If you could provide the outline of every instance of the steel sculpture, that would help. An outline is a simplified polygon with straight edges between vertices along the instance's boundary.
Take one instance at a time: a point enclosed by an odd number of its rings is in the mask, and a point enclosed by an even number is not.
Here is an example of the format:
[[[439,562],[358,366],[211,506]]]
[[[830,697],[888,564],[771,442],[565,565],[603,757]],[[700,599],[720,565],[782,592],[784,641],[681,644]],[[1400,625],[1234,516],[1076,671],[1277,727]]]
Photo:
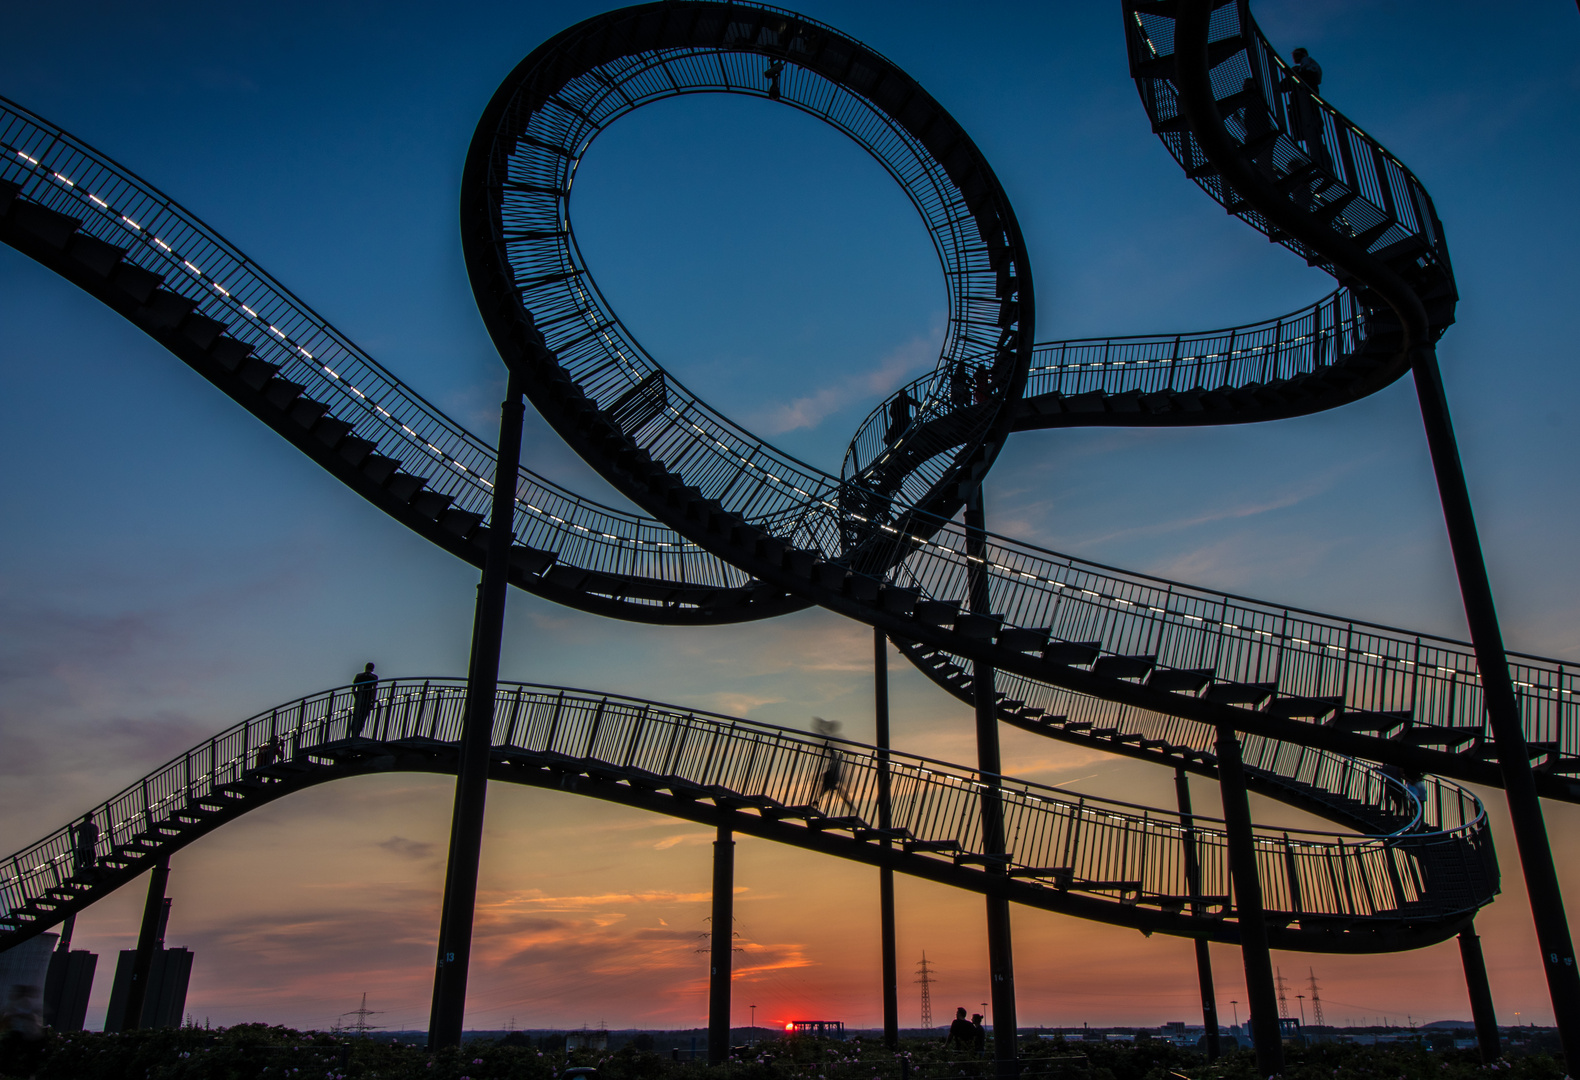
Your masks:
[[[1243,821],[1214,848],[1198,818],[1173,822],[1192,836],[1203,879],[1153,891],[1144,876],[1093,879],[999,848],[997,814],[1022,812],[1021,794],[990,767],[961,787],[977,803],[978,831],[948,864],[924,849],[945,839],[874,835],[873,818],[793,833],[794,842],[1034,904],[1167,931],[1239,939],[1224,846],[1248,852],[1235,873],[1266,907],[1268,944],[1370,950],[1459,933],[1495,887],[1479,804],[1436,779],[1407,837],[1390,784],[1356,757],[1509,790],[1565,1045],[1577,1046],[1573,961],[1540,828],[1538,795],[1580,802],[1575,665],[1502,651],[1430,346],[1452,321],[1456,294],[1444,235],[1425,187],[1379,143],[1292,77],[1238,0],[1125,0],[1131,68],[1153,127],[1192,178],[1227,209],[1339,279],[1335,294],[1287,317],[1215,332],[1032,345],[1032,279],[1012,210],[987,163],[946,110],[892,63],[827,25],[769,6],[677,0],[598,15],[543,44],[506,79],[477,127],[462,183],[463,246],[480,309],[506,363],[529,373],[524,390],[565,439],[651,517],[606,509],[519,469],[508,568],[513,584],[586,611],[649,622],[703,624],[764,618],[816,603],[873,625],[942,686],[976,706],[983,758],[991,765],[996,721],[1219,778],[1242,759],[1246,783],[1376,837],[1322,849],[1323,866],[1345,870],[1313,881]],[[607,124],[651,101],[694,92],[746,93],[805,111],[844,131],[895,176],[927,225],[950,289],[949,331],[936,370],[910,386],[902,423],[886,401],[858,428],[838,477],[793,460],[707,407],[642,350],[597,291],[569,233],[569,183],[588,145]],[[1313,413],[1371,393],[1414,371],[1476,645],[1279,606],[1089,563],[988,532],[980,513],[981,481],[1010,432],[1063,426],[1232,424]],[[112,306],[362,496],[458,557],[482,565],[495,480],[492,450],[409,389],[215,233],[125,168],[17,105],[0,101],[0,238]],[[36,932],[86,896],[43,848],[11,861],[4,938]],[[657,808],[779,838],[795,827],[729,789],[661,799]],[[146,795],[141,829],[116,840],[126,867],[162,845]],[[639,806],[658,798],[640,782],[563,770]],[[1428,921],[1403,923],[1376,913],[1430,910]],[[209,808],[225,812],[242,796],[221,794]]]

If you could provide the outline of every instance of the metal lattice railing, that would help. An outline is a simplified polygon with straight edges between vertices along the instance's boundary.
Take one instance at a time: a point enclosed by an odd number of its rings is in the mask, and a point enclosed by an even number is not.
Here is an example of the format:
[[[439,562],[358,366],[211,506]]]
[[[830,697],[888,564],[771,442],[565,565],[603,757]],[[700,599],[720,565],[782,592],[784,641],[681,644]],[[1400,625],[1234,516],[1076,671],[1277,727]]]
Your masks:
[[[561,688],[502,683],[497,698],[492,737],[496,756],[526,755],[534,763],[601,768],[653,786],[681,786],[705,796],[715,790],[765,808],[830,819],[823,827],[870,828],[877,824],[880,770],[887,769],[894,825],[910,840],[951,844],[959,854],[982,855],[981,803],[987,779],[1000,788],[1011,874],[1054,888],[1073,889],[1123,903],[1178,904],[1193,897],[1186,848],[1194,844],[1201,875],[1194,895],[1221,910],[1233,902],[1224,836],[1215,818],[1191,817],[1073,793],[893,751],[885,763],[875,748],[839,740],[819,740],[787,729],[634,699]],[[422,748],[458,742],[465,699],[464,680],[385,680],[364,700],[353,686],[323,692],[259,714],[212,737],[91,810],[100,831],[95,860],[162,840],[158,827],[267,769],[277,748],[282,761],[325,760],[359,729],[365,745]],[[1274,912],[1300,916],[1446,918],[1484,905],[1497,889],[1485,816],[1477,811],[1433,831],[1350,837],[1306,831],[1259,829],[1255,839],[1267,907]],[[6,912],[18,912],[79,874],[74,826],[67,826],[5,860],[0,893]]]
[[[1313,89],[1278,54],[1251,18],[1246,0],[1238,0],[1214,10],[1209,29],[1210,48],[1216,47],[1210,82],[1228,131],[1247,151],[1256,167],[1337,234],[1359,241],[1372,254],[1387,257],[1404,252],[1437,266],[1451,282],[1452,276],[1443,229],[1425,187],[1403,163]],[[1295,238],[1286,236],[1240,198],[1215,170],[1180,117],[1178,93],[1173,81],[1174,22],[1171,16],[1133,10],[1127,19],[1127,37],[1143,103],[1161,139],[1188,174],[1219,203],[1317,265],[1328,265],[1324,258]]]
[[[839,32],[778,8],[719,9],[707,33],[713,43],[645,49],[589,65],[587,70],[558,80],[550,93],[530,79],[501,122],[490,185],[498,192],[498,239],[520,300],[561,368],[589,399],[616,416],[624,433],[687,485],[799,547],[837,558],[846,547],[845,510],[851,499],[840,479],[817,470],[760,440],[702,402],[648,356],[601,296],[573,239],[570,199],[576,170],[596,135],[624,115],[653,102],[686,94],[720,92],[766,97],[815,116],[853,139],[895,178],[920,214],[937,251],[948,288],[949,318],[938,369],[989,372],[993,408],[975,411],[961,442],[976,443],[986,433],[1013,377],[1017,305],[1005,302],[1005,278],[1015,279],[991,250],[981,214],[927,145],[871,100],[820,70],[813,60]],[[561,40],[555,64],[567,70],[578,63],[578,40]],[[626,403],[659,380],[649,408],[629,410]],[[906,477],[918,498],[948,470],[935,464],[928,484]],[[669,38],[701,33],[682,11]],[[782,70],[770,80],[766,72],[770,55]]]
[[[278,375],[306,387],[305,396],[329,405],[329,415],[351,425],[351,434],[374,443],[378,453],[396,460],[404,471],[426,479],[428,489],[453,498],[455,507],[487,517],[492,496],[495,449],[424,400],[193,215],[124,167],[19,106],[0,97],[0,180],[19,184],[26,199],[81,221],[81,232],[125,250],[124,261],[162,276],[163,286],[194,302],[196,311],[227,325],[227,334],[251,346],[258,357],[279,367]],[[521,544],[556,553],[561,562],[585,569],[694,585],[738,587],[749,583],[749,576],[647,517],[600,506],[523,469],[517,481],[516,537]]]
[[[1058,393],[1067,398],[1092,393],[1111,395],[1223,390],[1301,376],[1337,363],[1355,351],[1364,339],[1364,315],[1350,290],[1341,288],[1315,304],[1277,319],[1218,330],[1185,334],[1074,339],[1036,345],[1022,400]],[[895,391],[864,418],[846,453],[843,475],[869,479],[891,459],[903,462],[907,477],[922,459],[946,452],[961,442],[960,434],[947,422],[975,405],[972,378],[953,371],[928,373]],[[917,403],[906,426],[897,425],[893,403],[902,396]],[[915,486],[908,479],[898,490],[902,500]]]

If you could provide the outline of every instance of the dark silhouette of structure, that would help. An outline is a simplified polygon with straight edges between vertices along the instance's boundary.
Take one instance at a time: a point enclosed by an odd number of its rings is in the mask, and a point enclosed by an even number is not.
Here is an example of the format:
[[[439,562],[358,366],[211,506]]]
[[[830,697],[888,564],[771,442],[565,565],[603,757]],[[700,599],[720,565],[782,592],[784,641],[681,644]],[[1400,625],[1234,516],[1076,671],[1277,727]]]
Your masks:
[[[92,952],[71,949],[76,916],[70,916],[64,922],[58,942],[50,958],[43,993],[44,1021],[58,1032],[76,1032],[83,1029],[98,957]]]
[[[152,1028],[173,1028],[181,1025],[194,954],[183,948],[167,948],[164,944],[171,903],[163,894],[168,875],[168,855],[164,855],[154,867],[137,949],[120,952],[103,1030],[113,1032]]]
[[[1419,179],[1280,59],[1239,2],[1124,0],[1130,66],[1151,125],[1188,174],[1217,202],[1342,283],[1333,295],[1291,315],[1219,332],[1035,344],[1033,276],[1013,211],[989,164],[946,109],[892,63],[832,27],[778,10],[680,1],[599,15],[565,31],[517,66],[480,118],[463,175],[462,244],[481,315],[511,374],[556,431],[644,513],[609,510],[515,466],[506,422],[498,456],[403,385],[201,222],[108,158],[16,105],[1,101],[0,238],[120,312],[356,492],[445,550],[484,568],[466,725],[447,713],[447,743],[400,767],[460,772],[432,1030],[441,1042],[458,1033],[486,767],[570,783],[532,736],[505,729],[489,664],[506,581],[585,611],[668,625],[718,624],[765,618],[815,604],[875,626],[939,685],[974,706],[978,739],[976,836],[923,836],[911,820],[882,824],[877,751],[840,750],[856,808],[838,827],[810,828],[816,809],[783,800],[766,824],[731,801],[775,796],[723,786],[721,774],[685,778],[680,796],[587,749],[574,788],[972,888],[986,896],[996,1028],[1014,1031],[1009,901],[1242,945],[1261,1069],[1276,1072],[1280,1048],[1267,948],[1368,951],[1466,933],[1498,880],[1480,803],[1444,778],[1505,788],[1560,1031],[1571,1055],[1580,1054],[1580,984],[1538,798],[1580,801],[1580,734],[1562,718],[1580,687],[1573,664],[1505,653],[1433,349],[1458,301],[1443,228]],[[910,188],[952,287],[946,347],[933,373],[896,392],[915,402],[903,440],[887,440],[894,402],[882,402],[858,429],[838,477],[818,472],[746,433],[667,377],[606,307],[568,232],[507,230],[506,220],[563,221],[570,174],[596,132],[647,102],[697,91],[756,94],[836,123]],[[1470,628],[1470,644],[1274,605],[1115,570],[987,533],[981,483],[1012,432],[1086,425],[1185,426],[1281,419],[1344,406],[1410,373],[1415,380]],[[235,814],[305,785],[370,767],[341,747],[351,714],[327,698],[314,721],[273,714],[186,756],[184,818],[157,793],[122,792],[92,875],[60,869],[73,841],[65,829],[31,848],[49,867],[6,883],[0,941],[39,932]],[[1129,865],[1078,876],[1062,850],[1005,843],[1004,815],[1024,806],[996,766],[998,723],[1222,779],[1226,829],[1212,834],[1187,815],[1202,884],[1181,870],[1163,890]],[[1310,869],[1337,851],[1291,845],[1252,826],[1244,794],[1262,790],[1363,833],[1376,865],[1358,869],[1381,906],[1361,912]],[[1353,756],[1431,778],[1409,822],[1375,769],[1339,767]],[[302,771],[248,763],[268,735]],[[763,82],[725,79],[729,57],[765,64]],[[1219,87],[1208,73],[1233,56],[1251,74]],[[411,731],[384,686],[392,730]],[[890,783],[915,782],[891,755]]]

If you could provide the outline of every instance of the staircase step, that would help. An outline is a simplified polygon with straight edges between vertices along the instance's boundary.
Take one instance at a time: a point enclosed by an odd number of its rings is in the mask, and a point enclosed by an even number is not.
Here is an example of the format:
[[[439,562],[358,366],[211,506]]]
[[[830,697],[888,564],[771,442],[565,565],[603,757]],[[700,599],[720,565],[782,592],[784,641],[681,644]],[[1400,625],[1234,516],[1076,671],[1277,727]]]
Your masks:
[[[908,840],[903,845],[903,849],[907,854],[918,852],[948,852],[962,850],[958,840]]]
[[[1267,714],[1287,719],[1302,719],[1319,720],[1335,713],[1342,707],[1343,701],[1341,696],[1330,696],[1308,697],[1291,695],[1287,696],[1275,696],[1264,710]]]
[[[998,633],[996,642],[1000,647],[1013,651],[1025,653],[1039,653],[1047,644],[1050,632],[1048,629],[1011,627],[1001,629]]]
[[[1268,682],[1264,683],[1217,682],[1208,688],[1204,696],[1207,700],[1223,704],[1256,706],[1272,696],[1276,689],[1276,684]]]
[[[1333,726],[1349,731],[1372,731],[1384,733],[1409,722],[1414,714],[1411,710],[1387,710],[1383,711],[1361,710],[1341,710],[1329,721]]]
[[[1166,668],[1152,670],[1145,683],[1149,688],[1176,693],[1196,693],[1212,681],[1213,669],[1171,669]]]
[[[1098,658],[1101,646],[1101,642],[1076,642],[1056,641],[1048,644],[1042,651],[1042,657],[1047,662],[1064,666],[1082,666],[1091,664]]]
[[[961,605],[959,601],[931,600],[918,599],[915,603],[912,612],[913,617],[921,621],[936,625],[952,624],[959,618]]]
[[[1456,727],[1432,725],[1411,725],[1391,737],[1395,741],[1416,745],[1444,746],[1450,748],[1454,748],[1481,737],[1486,733],[1482,727]]]
[[[1127,679],[1137,679],[1146,676],[1156,664],[1156,656],[1111,654],[1099,657],[1092,666],[1092,673],[1106,678]]]
[[[954,621],[954,628],[957,634],[972,640],[993,640],[998,634],[1003,622],[1003,616],[969,613],[964,613],[957,616]]]
[[[30,234],[54,248],[63,249],[71,237],[81,226],[80,220],[49,209],[29,200],[19,200],[11,208],[11,219],[21,230]]]
[[[151,329],[173,329],[181,324],[193,310],[195,302],[184,296],[161,288],[156,290],[132,317],[142,326]]]
[[[67,248],[70,255],[78,262],[101,278],[109,276],[121,262],[127,250],[92,236],[78,232],[70,241]]]
[[[448,509],[454,497],[430,490],[422,490],[411,501],[411,505],[417,512],[430,519],[437,520],[444,511]]]

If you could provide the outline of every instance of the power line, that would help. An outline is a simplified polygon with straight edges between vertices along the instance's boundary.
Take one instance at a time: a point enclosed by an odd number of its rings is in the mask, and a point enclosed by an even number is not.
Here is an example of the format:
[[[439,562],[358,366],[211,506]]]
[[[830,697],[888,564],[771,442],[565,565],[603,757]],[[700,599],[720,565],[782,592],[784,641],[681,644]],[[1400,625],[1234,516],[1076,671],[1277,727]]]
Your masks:
[[[340,1014],[341,1018],[352,1016],[358,1017],[356,1021],[343,1026],[343,1030],[365,1035],[370,1031],[377,1030],[383,1026],[368,1023],[369,1016],[382,1014],[383,1010],[371,1010],[367,1008],[366,1001],[367,996],[365,991],[362,995],[361,1005],[359,1009]]]
[[[932,1007],[930,989],[935,972],[930,966],[924,950],[919,968],[916,973],[922,977],[914,981],[921,986],[921,1026],[925,1029],[931,1029],[933,1025]]]

